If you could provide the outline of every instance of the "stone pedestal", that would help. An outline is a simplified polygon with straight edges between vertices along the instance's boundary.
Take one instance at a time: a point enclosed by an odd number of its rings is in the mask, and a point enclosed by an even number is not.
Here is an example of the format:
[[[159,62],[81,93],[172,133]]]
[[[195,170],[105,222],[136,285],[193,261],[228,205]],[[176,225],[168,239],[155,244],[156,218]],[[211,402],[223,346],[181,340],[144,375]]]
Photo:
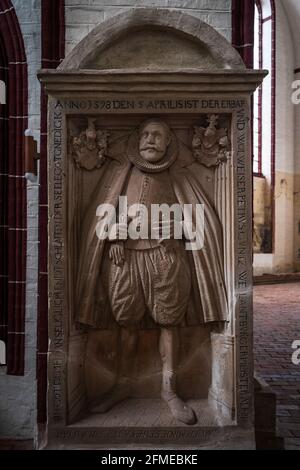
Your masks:
[[[262,71],[246,70],[237,53],[215,30],[193,17],[166,10],[139,9],[118,16],[99,25],[74,49],[57,70],[40,72],[39,77],[49,96],[49,311],[48,420],[46,434],[40,445],[47,448],[140,447],[254,448],[252,337],[252,209],[250,137],[250,97],[265,75]],[[195,172],[221,230],[222,254],[220,261],[226,296],[223,308],[228,312],[220,324],[187,322],[179,328],[181,343],[177,382],[179,395],[192,406],[197,416],[197,423],[193,426],[182,425],[172,417],[166,404],[160,399],[161,365],[158,349],[158,329],[155,325],[139,328],[138,350],[133,395],[104,414],[93,414],[88,411],[90,401],[105,394],[115,382],[118,368],[118,324],[108,325],[99,313],[98,327],[91,328],[77,321],[81,308],[78,298],[78,276],[80,272],[83,242],[90,243],[85,226],[97,186],[113,159],[116,163],[116,172],[125,172],[126,146],[130,135],[143,121],[155,115],[166,122],[180,149],[180,158],[184,153],[194,160]],[[87,131],[95,132],[94,147],[86,142]],[[117,182],[105,178],[108,194]],[[195,318],[204,307],[200,300],[194,309]],[[99,311],[104,311],[106,305],[100,305]],[[94,297],[100,296],[95,288]]]

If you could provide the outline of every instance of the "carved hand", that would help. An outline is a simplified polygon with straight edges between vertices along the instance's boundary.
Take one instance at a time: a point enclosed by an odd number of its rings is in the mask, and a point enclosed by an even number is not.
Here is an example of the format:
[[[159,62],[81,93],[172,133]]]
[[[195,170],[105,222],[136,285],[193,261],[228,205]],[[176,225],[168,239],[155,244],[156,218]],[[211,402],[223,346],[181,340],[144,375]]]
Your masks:
[[[124,263],[125,258],[125,254],[124,243],[120,241],[116,242],[112,242],[109,251],[109,259],[113,261],[113,263],[117,266],[122,266]]]

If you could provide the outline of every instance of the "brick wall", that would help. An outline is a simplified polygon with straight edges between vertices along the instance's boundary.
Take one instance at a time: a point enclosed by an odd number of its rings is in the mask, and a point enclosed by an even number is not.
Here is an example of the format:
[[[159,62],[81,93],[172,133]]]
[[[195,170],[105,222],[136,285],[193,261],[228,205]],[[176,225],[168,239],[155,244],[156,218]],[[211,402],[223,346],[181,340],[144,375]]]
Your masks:
[[[1,398],[0,405],[0,437],[29,438],[34,436],[36,401],[36,326],[37,304],[37,274],[38,252],[38,182],[34,183],[27,183],[27,218],[28,234],[27,238],[26,307],[25,346],[25,376],[16,376],[6,375],[5,367],[0,367],[0,394]],[[40,117],[40,87],[35,74],[40,67],[41,60],[40,53],[40,0],[31,0],[25,2],[21,0],[12,0],[14,5],[24,39],[28,66],[28,86],[29,90],[28,110],[29,116],[28,125],[34,132],[35,138],[39,139]]]

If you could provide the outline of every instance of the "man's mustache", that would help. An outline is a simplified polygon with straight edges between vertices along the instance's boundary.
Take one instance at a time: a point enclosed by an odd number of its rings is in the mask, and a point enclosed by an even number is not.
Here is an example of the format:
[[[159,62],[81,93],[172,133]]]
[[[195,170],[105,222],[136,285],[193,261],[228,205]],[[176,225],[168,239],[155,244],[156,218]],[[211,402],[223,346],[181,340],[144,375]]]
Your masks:
[[[146,145],[148,146],[144,146],[139,149],[141,150],[154,150],[159,151],[159,150],[156,146]]]

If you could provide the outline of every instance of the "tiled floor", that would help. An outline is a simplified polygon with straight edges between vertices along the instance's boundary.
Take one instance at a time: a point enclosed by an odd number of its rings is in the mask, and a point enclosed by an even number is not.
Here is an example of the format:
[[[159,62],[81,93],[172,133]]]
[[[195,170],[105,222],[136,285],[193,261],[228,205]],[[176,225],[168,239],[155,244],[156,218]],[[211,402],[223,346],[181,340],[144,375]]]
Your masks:
[[[285,449],[300,449],[300,365],[292,364],[292,344],[294,340],[300,340],[300,283],[290,283],[264,286],[256,286],[254,290],[254,342],[255,368],[257,372],[270,386],[277,395],[277,425],[278,435],[285,438]]]

